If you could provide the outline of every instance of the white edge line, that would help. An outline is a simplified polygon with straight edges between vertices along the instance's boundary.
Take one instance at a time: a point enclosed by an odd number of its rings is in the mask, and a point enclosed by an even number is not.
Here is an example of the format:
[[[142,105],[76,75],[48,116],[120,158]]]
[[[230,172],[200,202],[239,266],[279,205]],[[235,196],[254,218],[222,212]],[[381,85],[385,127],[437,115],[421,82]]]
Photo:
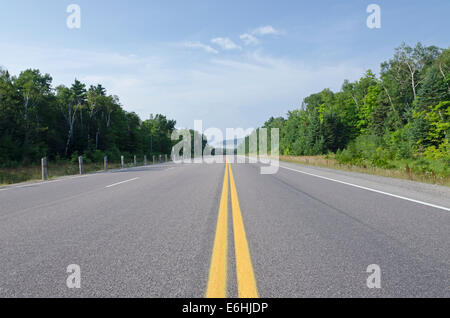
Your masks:
[[[130,179],[125,181],[119,182],[105,187],[105,188],[109,188],[122,184],[137,180],[137,179],[141,179],[138,177],[136,178]]]
[[[308,175],[312,176],[326,180],[339,183],[350,186],[377,193],[382,194],[401,199],[416,203],[435,208],[444,210],[450,212],[450,208],[448,208],[413,199],[393,194],[386,192],[373,189],[342,181],[317,175],[290,168],[279,165],[281,166],[279,167],[289,170]]]

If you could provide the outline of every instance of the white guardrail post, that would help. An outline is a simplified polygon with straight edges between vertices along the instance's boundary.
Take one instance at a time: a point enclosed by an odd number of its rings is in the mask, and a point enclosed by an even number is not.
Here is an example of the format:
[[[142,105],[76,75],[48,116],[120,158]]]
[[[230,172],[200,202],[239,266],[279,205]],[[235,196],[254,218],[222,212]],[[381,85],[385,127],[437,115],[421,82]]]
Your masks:
[[[47,180],[47,159],[48,158],[44,157],[41,159],[42,175],[42,179],[43,181]]]
[[[108,169],[108,158],[106,155],[104,158],[104,171],[107,171]]]
[[[81,156],[80,155],[78,159],[79,163],[79,174],[82,175],[83,173],[83,157]]]
[[[121,168],[124,169],[124,156],[121,156]]]

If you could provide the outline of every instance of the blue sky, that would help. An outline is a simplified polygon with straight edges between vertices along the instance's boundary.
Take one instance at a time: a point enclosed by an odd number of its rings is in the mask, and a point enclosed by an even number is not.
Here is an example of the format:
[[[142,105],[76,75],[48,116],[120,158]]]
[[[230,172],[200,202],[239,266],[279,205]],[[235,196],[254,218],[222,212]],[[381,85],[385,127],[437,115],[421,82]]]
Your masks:
[[[271,116],[285,115],[289,110],[299,107],[303,98],[324,88],[339,89],[344,79],[356,80],[369,68],[377,72],[381,62],[391,57],[395,48],[403,42],[413,45],[417,42],[448,48],[450,43],[449,0],[416,1],[412,0],[340,0],[305,1],[301,0],[220,0],[135,0],[131,1],[97,0],[8,0],[2,0],[0,6],[0,65],[16,74],[27,68],[37,68],[53,76],[55,84],[69,85],[76,78],[90,84],[102,83],[110,93],[119,95],[125,109],[137,112],[144,120],[152,113],[162,113],[178,121],[178,127],[192,127],[196,119],[203,119],[205,128],[258,127]],[[372,3],[380,5],[382,12],[382,29],[368,29],[366,7]],[[66,7],[73,3],[81,6],[81,29],[68,29]]]

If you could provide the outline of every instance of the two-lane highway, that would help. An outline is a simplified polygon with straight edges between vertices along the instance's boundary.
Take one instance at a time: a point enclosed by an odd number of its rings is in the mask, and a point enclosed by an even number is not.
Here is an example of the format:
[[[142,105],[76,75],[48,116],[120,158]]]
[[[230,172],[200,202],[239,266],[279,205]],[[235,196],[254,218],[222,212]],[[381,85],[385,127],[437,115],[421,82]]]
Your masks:
[[[274,175],[261,175],[258,164],[167,164],[56,180],[51,182],[0,188],[0,297],[263,297],[415,297],[426,296],[449,297],[450,257],[450,194],[448,188],[411,184],[383,178],[353,175],[286,164]],[[77,264],[81,269],[81,289],[70,289],[66,286],[67,266]],[[376,263],[381,269],[381,289],[368,289],[366,267]]]
[[[258,291],[249,249],[249,246],[244,225],[234,178],[231,166],[227,161],[226,166],[223,187],[219,210],[215,242],[212,254],[207,292],[205,297],[214,298],[226,298],[228,294],[228,264],[229,260],[228,247],[228,199],[229,201],[228,193],[231,192],[232,220],[233,245],[235,270],[237,281],[237,295],[241,298],[258,298]]]

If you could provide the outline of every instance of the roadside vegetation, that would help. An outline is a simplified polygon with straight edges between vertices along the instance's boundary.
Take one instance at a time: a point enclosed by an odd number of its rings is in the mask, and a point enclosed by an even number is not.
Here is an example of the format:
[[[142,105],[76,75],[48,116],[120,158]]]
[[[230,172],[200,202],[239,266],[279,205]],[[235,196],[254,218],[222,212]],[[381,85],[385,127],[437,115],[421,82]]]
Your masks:
[[[175,128],[176,121],[168,119],[163,115],[150,115],[147,120],[142,121],[137,114],[125,111],[117,96],[108,95],[106,90],[101,84],[89,87],[77,80],[69,87],[61,86],[53,87],[51,76],[32,69],[26,70],[17,76],[12,75],[6,70],[0,69],[0,185],[41,179],[41,158],[48,157],[48,178],[78,174],[78,156],[83,156],[85,173],[103,170],[104,157],[108,156],[108,166],[112,169],[119,166],[121,156],[125,157],[125,162],[130,163],[135,154],[140,162],[146,154],[150,164],[152,156],[169,155],[175,142],[170,138]]]
[[[36,180],[41,180],[42,174],[41,165],[33,164],[35,165],[28,165],[24,166],[22,165],[0,168],[0,186]],[[79,174],[79,168],[78,161],[62,160],[55,162],[48,162],[48,178],[50,179],[63,176],[70,176]],[[92,162],[88,159],[83,161],[83,173],[90,173],[104,171],[104,162]],[[120,163],[108,163],[108,169],[118,169],[121,167]],[[134,165],[130,162],[125,165],[130,167]]]
[[[0,185],[5,185],[35,180],[41,180],[41,165],[31,165],[29,166],[25,166],[5,168],[0,168]],[[49,179],[57,177],[75,175],[79,173],[79,168],[77,164],[66,161],[59,161],[54,163],[49,163],[48,168],[48,175]],[[84,163],[83,168],[84,172],[87,173],[95,172],[103,170],[103,164],[99,163]],[[112,169],[114,168],[119,168],[119,164],[108,166]]]
[[[355,82],[344,81],[341,89],[338,93],[327,89],[305,98],[300,108],[289,112],[286,117],[270,118],[263,127],[269,129],[276,128],[280,130],[279,152],[287,158],[297,157],[296,161],[322,162],[323,155],[327,156],[328,163],[340,167],[354,168],[385,173],[389,176],[449,185],[450,174],[450,49],[441,49],[434,46],[426,47],[419,43],[414,47],[410,47],[405,44],[396,49],[393,58],[381,64],[381,71],[378,77],[369,69],[360,80]],[[320,156],[311,161],[307,156]],[[303,156],[307,159],[297,158]],[[246,144],[250,141],[247,137]]]
[[[101,85],[88,87],[76,79],[71,87],[59,86],[53,88],[50,74],[43,74],[38,70],[26,70],[17,76],[11,75],[8,71],[0,69],[0,169],[14,169],[37,165],[42,157],[48,157],[49,163],[56,162],[64,166],[79,156],[83,156],[86,163],[102,163],[106,154],[110,162],[120,162],[120,156],[131,157],[135,155],[139,157],[169,154],[173,145],[171,135],[175,128],[176,120],[170,120],[162,115],[150,115],[147,120],[142,121],[137,114],[124,110],[117,96],[108,95],[106,89]]]

